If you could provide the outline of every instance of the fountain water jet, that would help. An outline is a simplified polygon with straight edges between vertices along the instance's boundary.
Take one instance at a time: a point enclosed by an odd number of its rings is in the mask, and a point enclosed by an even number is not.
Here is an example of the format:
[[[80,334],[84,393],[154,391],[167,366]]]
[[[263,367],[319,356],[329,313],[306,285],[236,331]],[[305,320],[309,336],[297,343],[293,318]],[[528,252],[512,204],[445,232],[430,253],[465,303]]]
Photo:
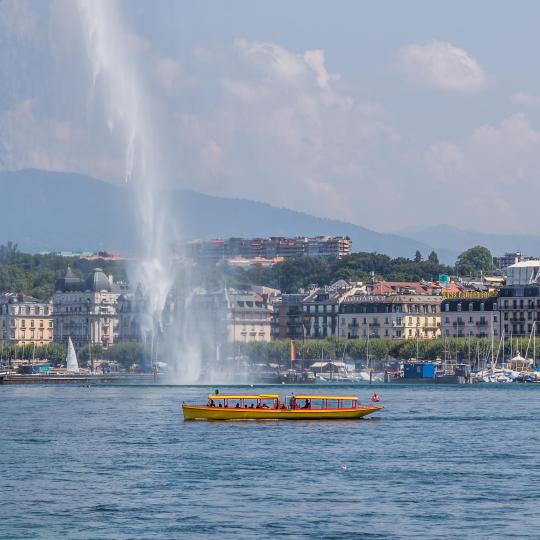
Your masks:
[[[140,257],[130,277],[132,283],[137,283],[144,299],[140,320],[141,333],[148,350],[147,354],[152,364],[156,361],[158,351],[168,355],[166,362],[175,361],[177,382],[195,382],[201,378],[202,352],[196,341],[192,341],[185,328],[186,310],[176,310],[179,320],[173,321],[172,330],[166,330],[164,320],[171,301],[171,292],[178,279],[178,269],[175,265],[171,246],[175,244],[164,194],[168,186],[161,167],[162,158],[157,151],[160,147],[148,108],[149,101],[146,96],[142,79],[138,74],[138,67],[134,51],[136,40],[123,26],[117,4],[114,0],[78,0],[78,8],[86,40],[88,56],[92,65],[94,93],[102,95],[106,111],[108,127],[125,145],[125,178],[131,189],[138,228]],[[189,289],[189,285],[184,281],[185,288]]]

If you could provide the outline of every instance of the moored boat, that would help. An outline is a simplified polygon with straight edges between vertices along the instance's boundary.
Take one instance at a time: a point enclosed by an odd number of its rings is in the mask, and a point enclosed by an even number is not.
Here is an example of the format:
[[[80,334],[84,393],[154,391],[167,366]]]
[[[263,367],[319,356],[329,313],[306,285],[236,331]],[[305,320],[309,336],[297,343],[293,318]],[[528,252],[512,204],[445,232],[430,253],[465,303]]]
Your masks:
[[[185,420],[247,420],[270,419],[304,420],[309,419],[317,420],[328,419],[358,419],[373,413],[383,408],[383,404],[361,405],[356,396],[308,395],[291,396],[288,400],[282,401],[278,394],[243,395],[216,395],[208,395],[208,403],[204,405],[194,405],[183,403],[182,407]],[[373,398],[379,400],[378,396],[374,394]]]

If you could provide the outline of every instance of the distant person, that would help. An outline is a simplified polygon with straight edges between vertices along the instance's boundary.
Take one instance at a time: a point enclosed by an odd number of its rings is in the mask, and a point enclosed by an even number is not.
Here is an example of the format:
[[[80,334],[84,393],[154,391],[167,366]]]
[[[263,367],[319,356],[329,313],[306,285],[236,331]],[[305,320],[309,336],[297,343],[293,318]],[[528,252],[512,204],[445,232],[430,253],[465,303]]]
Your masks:
[[[237,401],[235,408],[240,408],[240,405]]]
[[[263,403],[261,407],[261,408],[265,408],[268,409],[269,407],[267,404]]]
[[[303,407],[303,409],[307,409],[310,408],[310,405],[308,400],[306,398],[305,403]]]
[[[254,408],[254,404],[252,402],[249,408],[253,409]]]
[[[295,400],[294,396],[293,394],[289,400],[289,408],[292,409],[294,408]]]
[[[222,408],[223,407],[222,403],[219,403],[219,407]]]

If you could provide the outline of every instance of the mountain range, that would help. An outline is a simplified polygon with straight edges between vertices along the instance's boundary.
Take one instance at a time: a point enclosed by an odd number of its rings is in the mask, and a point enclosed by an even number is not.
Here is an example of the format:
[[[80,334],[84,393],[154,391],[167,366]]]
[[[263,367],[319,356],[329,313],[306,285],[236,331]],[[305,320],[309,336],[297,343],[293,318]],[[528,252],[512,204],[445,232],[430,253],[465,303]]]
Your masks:
[[[0,172],[0,212],[2,217],[0,231],[0,244],[10,240],[16,242],[21,250],[32,252],[66,250],[110,250],[129,253],[136,249],[137,237],[130,189],[124,185],[114,184],[76,173],[55,172],[32,169]],[[426,256],[434,248],[442,262],[451,263],[455,261],[456,254],[475,244],[485,245],[496,252],[518,248],[532,252],[540,252],[540,238],[485,235],[443,226],[433,227],[407,235],[380,233],[361,226],[338,220],[320,218],[308,214],[255,201],[211,196],[188,190],[177,190],[166,194],[170,210],[183,240],[240,237],[347,235],[353,240],[353,250],[384,253],[393,256],[413,257],[417,248]]]

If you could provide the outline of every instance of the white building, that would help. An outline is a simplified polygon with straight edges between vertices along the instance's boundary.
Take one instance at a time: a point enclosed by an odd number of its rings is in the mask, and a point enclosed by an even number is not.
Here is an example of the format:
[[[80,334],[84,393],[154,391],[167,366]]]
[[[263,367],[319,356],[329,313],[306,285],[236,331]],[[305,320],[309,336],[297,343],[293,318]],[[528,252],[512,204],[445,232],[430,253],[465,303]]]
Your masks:
[[[81,348],[91,343],[101,345],[106,348],[118,340],[118,326],[117,299],[126,287],[113,282],[112,276],[108,277],[101,269],[96,268],[84,279],[78,278],[69,267],[64,277],[56,281],[53,297],[54,336],[54,342],[65,343],[70,336],[76,348]]]

